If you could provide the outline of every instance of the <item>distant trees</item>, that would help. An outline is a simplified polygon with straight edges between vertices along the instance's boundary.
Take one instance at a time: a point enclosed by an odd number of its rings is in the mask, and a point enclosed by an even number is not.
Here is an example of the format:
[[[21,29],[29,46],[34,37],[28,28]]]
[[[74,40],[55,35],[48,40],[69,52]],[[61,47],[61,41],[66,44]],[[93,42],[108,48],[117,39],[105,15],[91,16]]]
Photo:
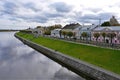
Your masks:
[[[117,36],[116,35],[114,32],[110,32],[112,33],[108,33],[107,36],[108,37],[110,38],[110,42],[112,43],[112,39]]]
[[[38,26],[35,28],[41,28],[43,26]]]
[[[101,33],[101,34],[104,39],[104,43],[105,42],[105,38],[107,34],[104,32]]]
[[[96,38],[96,42],[101,35],[104,39],[104,43],[105,41],[105,37],[108,37],[110,41],[111,44],[114,37],[116,37],[116,34],[113,32],[106,33],[104,31],[103,33],[99,34],[101,33],[95,33],[92,35]]]
[[[67,31],[67,35],[70,39],[73,35],[73,32],[69,31],[68,33]]]
[[[51,33],[51,31],[50,30],[46,30],[44,33],[44,35],[50,35]]]
[[[97,41],[100,35],[99,33],[95,33],[92,35],[96,38],[96,42]]]
[[[68,38],[74,37],[75,33],[74,33],[70,31],[61,31],[61,33],[64,37],[65,38],[70,37]]]
[[[105,21],[107,22],[104,22],[100,25],[103,26],[111,26],[109,21]]]
[[[61,32],[64,37],[65,38],[67,34],[67,32],[65,31],[61,31]]]
[[[120,25],[116,18],[114,17],[116,16],[111,16],[113,17],[109,19],[111,20],[103,22],[101,25],[102,26],[120,26]]]
[[[120,41],[120,34],[117,36],[119,41]]]
[[[32,33],[32,31],[28,30],[20,30],[20,32],[27,33]]]
[[[58,24],[54,24],[56,25],[46,26],[48,27],[42,26],[38,26],[35,28],[39,28],[43,31],[44,35],[50,35],[51,34],[51,30],[57,29],[60,28],[58,29],[62,28],[62,25]]]
[[[57,28],[62,28],[62,25],[58,24],[56,24],[54,25],[46,27],[50,30],[59,29]]]
[[[84,32],[80,35],[83,37],[83,41],[85,37],[87,41],[88,34],[85,32]]]
[[[76,37],[76,32],[73,32],[73,38],[76,39],[76,38],[75,35]]]

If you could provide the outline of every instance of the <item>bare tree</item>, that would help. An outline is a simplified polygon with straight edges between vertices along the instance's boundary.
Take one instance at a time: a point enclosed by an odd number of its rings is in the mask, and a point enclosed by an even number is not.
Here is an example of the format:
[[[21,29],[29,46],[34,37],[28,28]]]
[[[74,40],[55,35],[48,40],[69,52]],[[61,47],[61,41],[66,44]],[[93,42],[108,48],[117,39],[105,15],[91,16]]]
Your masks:
[[[96,42],[97,41],[100,35],[99,33],[95,33],[92,35],[96,38]]]
[[[105,41],[106,33],[104,32],[102,33],[101,34],[104,39],[104,43]]]
[[[108,38],[109,36],[111,42],[112,44],[112,39],[117,36],[116,35],[114,32],[110,32],[112,33],[108,33],[107,36]]]
[[[80,35],[84,38],[82,39],[86,38],[86,41],[88,36],[87,32],[84,32]]]
[[[73,35],[73,32],[69,31],[71,32],[67,32],[67,37],[68,35],[70,39]]]
[[[61,32],[64,37],[65,38],[67,34],[67,32],[65,31],[61,31]]]

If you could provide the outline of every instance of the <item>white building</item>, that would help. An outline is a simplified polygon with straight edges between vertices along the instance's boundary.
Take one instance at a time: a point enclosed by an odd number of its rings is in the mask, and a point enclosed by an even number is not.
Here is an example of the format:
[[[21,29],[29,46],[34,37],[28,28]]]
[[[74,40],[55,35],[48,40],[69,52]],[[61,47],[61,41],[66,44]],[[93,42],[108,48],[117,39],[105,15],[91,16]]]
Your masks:
[[[42,28],[34,28],[36,29],[32,29],[32,33],[37,37],[41,35],[43,35],[43,31]]]
[[[80,26],[79,30],[76,35],[77,35],[77,39],[82,39],[82,34],[83,32],[87,33],[88,37],[88,40],[91,40],[91,34],[92,30],[93,30],[97,27],[99,26],[93,25],[85,25],[81,27]]]
[[[81,28],[81,25],[79,23],[68,24],[68,25],[66,25],[62,28],[62,31],[65,31],[65,32],[73,32],[75,38],[76,37],[77,38],[78,37],[78,34],[77,34],[80,28]],[[62,35],[63,36],[63,35]],[[64,38],[64,37],[63,37]]]
[[[51,31],[51,35],[52,37],[56,37],[60,38],[61,37],[60,33],[61,29],[55,29]]]

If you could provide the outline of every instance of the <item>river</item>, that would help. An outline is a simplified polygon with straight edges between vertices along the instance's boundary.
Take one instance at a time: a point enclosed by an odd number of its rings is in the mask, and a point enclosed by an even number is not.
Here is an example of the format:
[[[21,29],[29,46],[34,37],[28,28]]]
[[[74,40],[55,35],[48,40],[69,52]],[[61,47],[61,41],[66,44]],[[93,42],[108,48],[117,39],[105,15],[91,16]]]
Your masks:
[[[26,45],[25,45],[20,41],[14,37],[14,33],[16,32],[0,32],[0,80],[85,80],[76,74],[63,67],[57,63],[43,55],[31,48]]]

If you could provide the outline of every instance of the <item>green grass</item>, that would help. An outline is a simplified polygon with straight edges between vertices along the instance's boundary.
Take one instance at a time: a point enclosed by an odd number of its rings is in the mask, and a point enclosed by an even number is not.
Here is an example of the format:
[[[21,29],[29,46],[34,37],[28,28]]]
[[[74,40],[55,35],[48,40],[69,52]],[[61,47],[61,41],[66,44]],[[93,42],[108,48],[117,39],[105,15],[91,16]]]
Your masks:
[[[115,50],[104,48],[97,47],[84,45],[80,44],[78,44],[67,42],[60,40],[54,39],[43,37],[34,38],[34,36],[30,34],[20,33],[20,32],[16,34],[22,37],[32,41],[38,44],[45,46],[54,50],[56,50],[65,54],[73,57],[87,62],[98,66],[103,68],[109,70],[118,74],[120,74],[120,50]]]

